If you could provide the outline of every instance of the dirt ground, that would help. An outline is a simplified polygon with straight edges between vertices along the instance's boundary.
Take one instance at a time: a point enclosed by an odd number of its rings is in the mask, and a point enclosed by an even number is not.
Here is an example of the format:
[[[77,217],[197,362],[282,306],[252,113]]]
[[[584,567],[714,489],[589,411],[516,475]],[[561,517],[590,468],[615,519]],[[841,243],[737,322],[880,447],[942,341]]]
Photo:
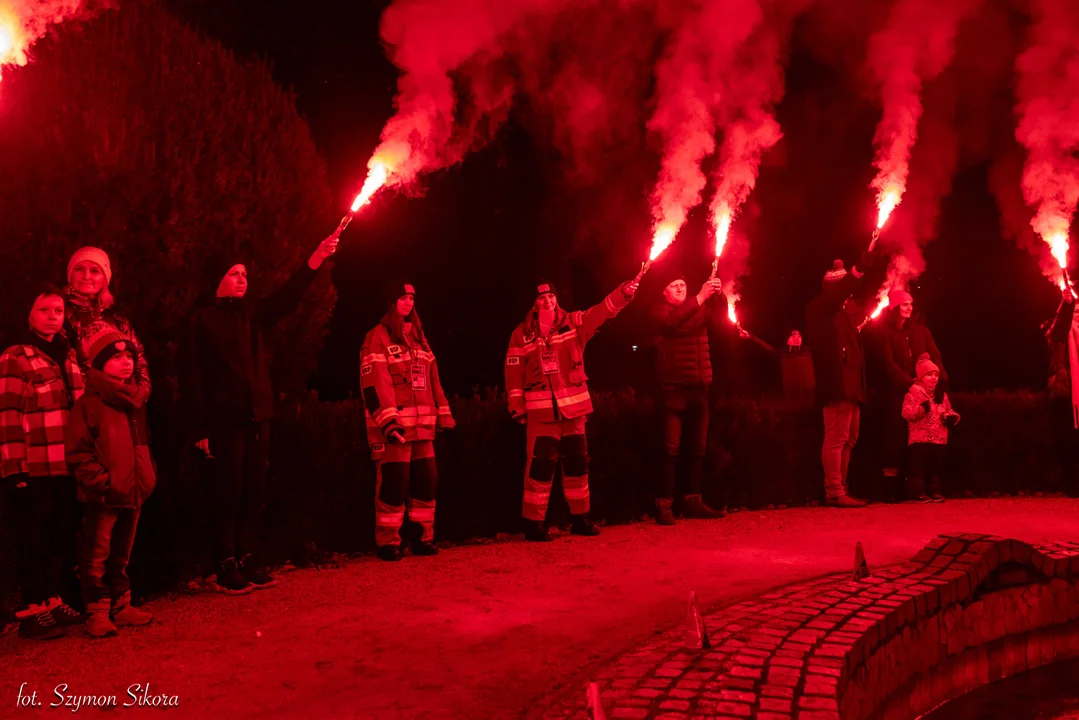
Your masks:
[[[952,501],[939,505],[877,505],[857,510],[810,508],[740,513],[718,521],[687,521],[666,529],[649,523],[607,528],[598,539],[564,538],[547,545],[508,542],[450,549],[431,559],[408,557],[398,565],[358,559],[339,569],[284,572],[278,587],[236,598],[212,594],[175,595],[148,603],[156,622],[112,639],[92,641],[82,633],[48,643],[28,643],[11,634],[0,641],[0,717],[32,717],[35,711],[14,709],[21,684],[25,695],[37,690],[41,716],[57,716],[71,709],[49,708],[55,685],[67,683],[67,694],[114,694],[123,705],[129,685],[150,683],[152,694],[178,695],[179,709],[144,711],[120,708],[107,714],[134,717],[165,712],[171,717],[518,718],[534,699],[559,690],[576,691],[587,678],[588,669],[683,621],[687,594],[696,589],[705,610],[753,596],[785,583],[852,568],[854,542],[862,541],[871,567],[906,561],[931,538],[945,531],[987,532],[1036,542],[1079,537],[1079,500],[1059,498],[1004,498]],[[97,712],[80,709],[78,716],[97,716]]]

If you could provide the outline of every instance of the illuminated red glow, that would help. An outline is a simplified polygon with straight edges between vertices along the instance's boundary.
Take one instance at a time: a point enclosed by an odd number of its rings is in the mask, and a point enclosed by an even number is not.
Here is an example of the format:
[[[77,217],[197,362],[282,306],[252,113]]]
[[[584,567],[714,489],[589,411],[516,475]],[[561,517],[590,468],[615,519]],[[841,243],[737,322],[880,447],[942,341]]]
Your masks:
[[[654,261],[672,244],[678,231],[673,227],[669,225],[660,225],[655,232],[649,257],[649,261]]]
[[[736,311],[736,303],[737,299],[734,296],[728,297],[728,318],[732,324],[737,325],[739,324]]]
[[[890,303],[887,290],[883,290],[879,299],[878,304],[875,310],[871,313],[870,318],[874,320],[878,318],[889,305]]]
[[[721,257],[728,239],[732,220],[732,213],[729,207],[724,204],[719,207],[715,217],[715,235],[716,239],[715,250],[715,258]]]
[[[877,231],[881,230],[887,222],[893,212],[900,202],[903,190],[895,184],[888,184],[878,197],[878,214]]]
[[[385,185],[389,176],[389,171],[384,163],[376,159],[373,159],[369,165],[369,170],[368,175],[360,193],[355,198],[351,206],[350,211],[354,214],[370,202],[371,198]]]

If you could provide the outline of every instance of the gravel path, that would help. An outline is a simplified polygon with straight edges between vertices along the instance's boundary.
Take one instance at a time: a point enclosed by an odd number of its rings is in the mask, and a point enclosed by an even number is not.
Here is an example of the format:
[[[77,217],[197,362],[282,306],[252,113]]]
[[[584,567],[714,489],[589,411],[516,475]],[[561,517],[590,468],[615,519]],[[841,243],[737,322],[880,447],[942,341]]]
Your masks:
[[[687,593],[695,588],[705,610],[766,591],[778,585],[852,567],[854,542],[862,541],[871,567],[907,560],[931,538],[945,531],[987,532],[1032,541],[1079,538],[1079,501],[1055,497],[952,501],[939,505],[872,506],[857,510],[810,508],[740,513],[722,520],[683,522],[670,529],[647,523],[609,528],[597,539],[564,538],[547,545],[508,542],[450,549],[432,559],[408,557],[398,565],[359,559],[338,570],[285,572],[278,587],[238,598],[209,594],[176,595],[149,603],[156,623],[107,640],[91,641],[81,634],[48,643],[29,643],[12,636],[0,638],[0,717],[32,717],[32,710],[13,711],[20,686],[38,693],[42,715],[56,717],[71,710],[49,709],[55,685],[66,682],[69,694],[114,694],[122,706],[129,685],[150,683],[152,694],[178,695],[180,708],[167,711],[168,717],[207,717],[506,718],[520,716],[535,697],[583,684],[589,667],[683,621]],[[120,709],[123,717],[139,717],[142,711]]]

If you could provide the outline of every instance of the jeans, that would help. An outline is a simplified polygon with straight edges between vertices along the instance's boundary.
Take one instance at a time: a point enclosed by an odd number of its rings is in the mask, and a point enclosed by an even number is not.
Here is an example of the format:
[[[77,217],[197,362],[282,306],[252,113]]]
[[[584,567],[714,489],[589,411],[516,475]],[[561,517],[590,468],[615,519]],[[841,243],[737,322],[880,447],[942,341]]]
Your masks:
[[[847,494],[847,478],[851,453],[858,440],[860,419],[860,404],[850,401],[839,401],[827,404],[823,409],[824,427],[824,438],[822,452],[825,491],[827,499],[833,499]]]
[[[213,491],[216,507],[215,551],[219,562],[233,557],[239,559],[247,554],[256,552],[258,524],[265,506],[266,476],[269,448],[269,421],[251,422],[224,424],[211,427],[208,439],[214,474]]]
[[[78,513],[75,482],[72,477],[33,477],[18,475],[4,479],[6,487],[14,536],[15,561],[23,605],[40,604],[53,597],[63,597],[69,601],[69,590],[74,590],[75,547]]]
[[[86,604],[107,600],[117,600],[130,590],[130,580],[127,574],[127,568],[133,546],[140,510],[128,508],[110,508],[96,504],[86,504],[84,511],[84,543],[81,567],[82,575],[83,599]]]
[[[699,495],[703,461],[706,452],[709,420],[708,388],[663,389],[661,399],[662,405],[664,448],[663,469],[656,492],[657,498],[673,498],[677,482],[677,473],[680,458],[684,456],[687,467],[686,495]]]

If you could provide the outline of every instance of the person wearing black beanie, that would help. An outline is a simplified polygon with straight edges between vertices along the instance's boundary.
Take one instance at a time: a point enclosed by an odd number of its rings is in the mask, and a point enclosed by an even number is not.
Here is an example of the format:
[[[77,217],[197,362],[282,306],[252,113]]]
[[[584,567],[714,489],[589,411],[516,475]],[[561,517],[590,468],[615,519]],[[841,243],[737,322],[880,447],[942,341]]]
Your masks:
[[[248,298],[248,259],[240,254],[225,251],[209,259],[204,267],[202,292],[190,318],[179,356],[181,411],[194,444],[210,460],[215,476],[215,547],[218,587],[228,594],[241,594],[276,583],[258,559],[256,531],[264,503],[270,420],[275,409],[266,348],[266,336],[280,320],[295,311],[322,263],[337,251],[337,237],[324,239],[306,262],[278,290],[259,300]]]

